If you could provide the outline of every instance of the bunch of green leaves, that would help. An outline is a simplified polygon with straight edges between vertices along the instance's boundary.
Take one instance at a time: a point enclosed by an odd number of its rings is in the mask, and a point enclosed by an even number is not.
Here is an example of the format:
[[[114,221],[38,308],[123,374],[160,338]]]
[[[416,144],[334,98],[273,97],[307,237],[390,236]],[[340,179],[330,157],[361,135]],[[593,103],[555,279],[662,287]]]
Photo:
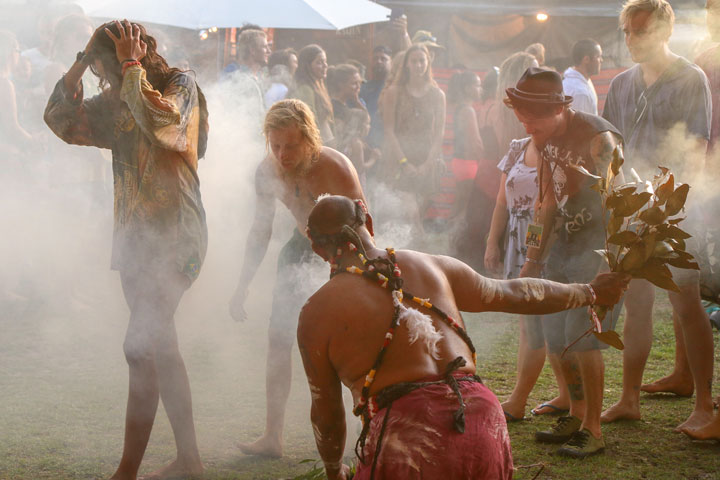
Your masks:
[[[660,172],[651,182],[641,181],[615,186],[623,161],[620,149],[616,147],[605,177],[591,174],[581,167],[581,172],[598,180],[591,188],[600,193],[603,203],[606,236],[605,249],[596,251],[606,259],[611,271],[630,274],[634,278],[644,279],[664,289],[680,292],[673,279],[669,265],[679,268],[700,269],[692,255],[687,252],[685,240],[692,236],[677,226],[685,218],[676,216],[683,210],[690,187],[686,184],[675,185],[674,175],[667,168],[659,167]],[[593,327],[590,331],[601,341],[621,350],[625,347],[615,331],[597,332]],[[601,321],[607,313],[608,307],[592,306]]]

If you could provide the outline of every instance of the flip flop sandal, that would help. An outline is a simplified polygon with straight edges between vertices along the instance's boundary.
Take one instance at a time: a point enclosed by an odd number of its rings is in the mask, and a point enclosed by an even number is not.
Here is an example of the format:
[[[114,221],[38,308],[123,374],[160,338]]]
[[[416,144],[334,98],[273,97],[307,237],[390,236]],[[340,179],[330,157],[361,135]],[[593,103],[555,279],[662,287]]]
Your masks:
[[[555,416],[565,414],[570,410],[558,407],[549,403],[542,403],[542,404],[532,409],[531,413],[536,416],[547,415]],[[552,410],[548,412],[541,412],[539,411],[545,408],[548,408]]]
[[[503,410],[505,416],[506,422],[506,423],[510,423],[519,422],[525,419],[523,418],[525,417],[517,417]]]

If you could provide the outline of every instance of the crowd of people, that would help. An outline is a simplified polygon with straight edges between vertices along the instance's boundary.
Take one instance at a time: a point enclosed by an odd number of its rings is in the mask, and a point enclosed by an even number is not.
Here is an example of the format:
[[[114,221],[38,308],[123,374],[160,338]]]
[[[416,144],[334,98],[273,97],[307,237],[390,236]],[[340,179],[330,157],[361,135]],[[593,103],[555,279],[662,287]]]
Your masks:
[[[329,66],[327,52],[318,44],[273,50],[261,25],[237,28],[237,55],[221,71],[216,83],[233,89],[226,104],[268,148],[255,170],[255,214],[247,238],[238,285],[229,303],[231,317],[244,320],[249,288],[267,252],[279,200],[297,224],[279,254],[268,333],[266,429],[257,441],[239,446],[245,454],[282,457],[284,418],[291,385],[292,349],[297,338],[312,396],[311,422],[328,478],[351,478],[343,460],[345,428],[342,383],[350,389],[363,428],[356,450],[360,460],[355,478],[482,478],[512,478],[512,461],[507,424],[524,418],[527,401],[547,358],[554,373],[558,394],[532,409],[532,415],[559,415],[555,426],[535,433],[536,441],[561,444],[558,453],[580,459],[605,450],[601,423],[641,419],[640,391],[695,395],[695,410],[677,429],[697,439],[720,439],[720,415],[713,414],[713,335],[701,298],[703,271],[671,268],[679,292],[670,292],[676,341],[675,370],[666,377],[645,386],[641,380],[652,342],[654,285],[647,280],[611,273],[595,250],[605,248],[604,208],[587,175],[606,172],[614,156],[624,156],[624,180],[651,179],[660,164],[694,187],[687,203],[684,227],[692,234],[712,217],[700,207],[708,186],[719,179],[716,139],[720,133],[720,49],[712,48],[693,63],[669,50],[675,15],[667,0],[627,0],[618,19],[634,66],[614,77],[602,110],[591,78],[602,70],[603,46],[591,39],[579,39],[572,47],[572,65],[561,73],[545,66],[545,47],[536,42],[485,73],[457,67],[444,90],[433,76],[433,63],[442,45],[425,29],[408,35],[406,17],[392,18],[392,41],[374,46],[370,66],[349,58]],[[52,179],[60,188],[82,187],[102,206],[112,178],[114,201],[112,268],[120,272],[123,293],[131,312],[124,348],[130,379],[123,457],[113,479],[136,479],[161,398],[174,430],[178,458],[152,479],[203,474],[195,435],[189,382],[178,346],[173,317],[181,297],[200,273],[209,241],[197,167],[207,148],[212,116],[191,65],[168,64],[166,44],[138,23],[111,21],[94,29],[91,20],[75,10],[58,14],[46,43],[24,51],[13,32],[0,30],[0,146],[10,171],[25,171],[28,178],[49,165],[28,160],[50,149],[66,148],[79,162]],[[516,386],[502,404],[476,375],[475,351],[460,312],[502,311],[520,314]],[[603,412],[605,344],[585,334],[591,304],[609,307],[601,330],[613,330],[625,306],[622,396]],[[445,257],[415,251],[433,248],[427,213],[446,179],[452,180],[453,206],[444,224]],[[294,284],[316,256],[330,263],[331,279],[308,299]],[[407,250],[377,248],[374,231],[396,223],[406,224],[413,234]],[[720,0],[707,0],[708,30],[720,42]],[[111,150],[112,172],[104,168],[97,149],[73,149],[48,135],[47,126],[62,142]],[[389,193],[403,205],[399,212],[382,208]],[[4,278],[3,295],[15,289],[15,280]],[[698,244],[688,239],[690,252],[699,253]],[[443,146],[449,135],[452,155]]]

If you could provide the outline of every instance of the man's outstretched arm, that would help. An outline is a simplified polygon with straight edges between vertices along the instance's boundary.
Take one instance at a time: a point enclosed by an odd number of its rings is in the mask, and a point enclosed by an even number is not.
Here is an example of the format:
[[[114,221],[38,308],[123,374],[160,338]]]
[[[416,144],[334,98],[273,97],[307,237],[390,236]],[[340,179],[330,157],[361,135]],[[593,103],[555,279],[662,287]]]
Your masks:
[[[471,312],[494,311],[522,314],[547,314],[594,304],[611,306],[618,302],[629,282],[629,275],[612,273],[600,274],[589,284],[567,284],[532,278],[522,278],[510,280],[496,280],[483,277],[464,263],[450,257],[438,257],[450,283],[459,310]]]
[[[248,233],[240,278],[235,292],[230,302],[230,314],[237,321],[244,321],[247,316],[244,306],[249,286],[265,256],[271,238],[273,221],[275,213],[275,198],[268,186],[270,180],[264,172],[262,163],[256,171],[255,185],[256,195],[255,213],[253,223]]]
[[[303,309],[300,315],[297,334],[299,350],[301,354],[311,394],[311,421],[319,454],[324,464],[327,477],[332,480],[339,479],[344,480],[349,471],[348,467],[342,463],[346,434],[345,412],[342,396],[342,385],[329,359],[327,335],[323,334],[322,327],[318,328],[319,319],[310,301]]]

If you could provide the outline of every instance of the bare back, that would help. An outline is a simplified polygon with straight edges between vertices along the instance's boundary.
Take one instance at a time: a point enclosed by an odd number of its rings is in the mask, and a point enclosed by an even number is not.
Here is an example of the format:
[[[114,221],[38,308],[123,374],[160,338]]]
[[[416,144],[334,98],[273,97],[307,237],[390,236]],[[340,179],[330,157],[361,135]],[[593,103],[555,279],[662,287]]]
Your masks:
[[[372,366],[381,347],[393,316],[393,306],[391,292],[364,278],[350,274],[338,274],[310,298],[303,310],[299,331],[299,337],[305,328],[315,339],[326,344],[329,360],[341,381],[350,388],[356,401],[359,397],[366,375]],[[406,307],[416,307],[423,313],[430,315],[436,328],[443,336],[439,343],[439,359],[432,358],[421,339],[410,346],[407,327],[401,322],[388,349],[370,392],[374,394],[386,386],[405,381],[413,381],[432,375],[443,374],[449,362],[461,355],[468,363],[459,370],[473,374],[475,370],[470,349],[465,343],[439,316],[412,302],[404,301]],[[451,285],[441,258],[413,251],[398,251],[396,255],[404,281],[403,290],[421,298],[425,298],[464,326],[456,304]]]

